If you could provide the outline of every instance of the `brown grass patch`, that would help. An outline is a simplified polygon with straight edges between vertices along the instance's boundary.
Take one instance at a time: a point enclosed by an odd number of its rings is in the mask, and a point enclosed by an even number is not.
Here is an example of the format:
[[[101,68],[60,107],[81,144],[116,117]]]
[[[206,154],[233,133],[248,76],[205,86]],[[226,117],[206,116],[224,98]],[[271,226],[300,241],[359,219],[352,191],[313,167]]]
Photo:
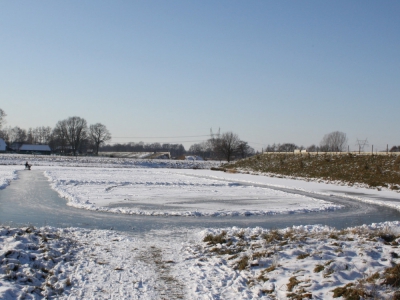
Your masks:
[[[394,266],[385,270],[384,276],[384,280],[382,284],[387,285],[389,285],[395,287],[400,287],[400,264],[398,264]]]
[[[246,256],[244,256],[237,262],[237,266],[236,267],[239,271],[243,270],[247,267],[249,259],[249,257],[245,255]]]
[[[351,282],[343,287],[338,287],[333,290],[332,289],[333,294],[333,298],[343,297],[346,300],[358,300],[362,297],[363,298],[370,296],[369,295],[362,286],[359,286],[355,287]]]
[[[292,276],[289,280],[289,284],[288,282],[287,287],[288,291],[293,291],[293,288],[299,284],[300,283],[294,275],[293,278]]]
[[[326,268],[322,265],[317,264],[314,269],[314,272],[317,273],[318,273],[324,270]]]
[[[310,256],[310,254],[304,253],[297,256],[298,261],[299,260],[302,259],[306,259],[305,258]]]
[[[222,231],[221,233],[217,235],[207,234],[205,238],[204,236],[203,242],[207,242],[209,245],[213,245],[226,243],[226,238],[225,240],[226,232],[227,231]]]

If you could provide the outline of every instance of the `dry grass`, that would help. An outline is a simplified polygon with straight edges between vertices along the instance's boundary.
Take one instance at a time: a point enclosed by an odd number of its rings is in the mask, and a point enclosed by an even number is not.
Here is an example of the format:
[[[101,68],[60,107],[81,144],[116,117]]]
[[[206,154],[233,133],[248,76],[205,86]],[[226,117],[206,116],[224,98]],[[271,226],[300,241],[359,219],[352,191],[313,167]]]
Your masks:
[[[387,269],[386,270],[384,276],[384,280],[382,284],[387,285],[389,285],[395,287],[400,287],[400,265],[396,265],[392,267]]]
[[[326,241],[326,245],[331,252],[342,251],[341,245],[345,244],[349,241],[360,240],[360,254],[365,250],[362,242],[370,241],[393,248],[386,259],[392,259],[392,262],[400,256],[397,251],[398,235],[389,227],[376,230],[358,227],[344,230],[334,230],[327,232],[309,232],[299,229],[265,231],[246,235],[244,229],[230,234],[224,231],[206,236],[203,241],[207,243],[206,250],[211,255],[224,255],[230,266],[236,270],[241,271],[245,270],[253,272],[254,276],[249,278],[248,285],[252,286],[272,280],[286,266],[279,265],[280,251],[291,249],[296,249],[302,251],[296,253],[299,260],[308,259],[312,265],[311,259],[322,258],[323,251],[304,251],[304,241],[310,240],[312,242],[321,238]],[[361,299],[380,299],[377,295],[382,295],[381,290],[386,290],[393,299],[400,299],[400,293],[392,293],[400,288],[400,264],[386,269],[382,269],[374,273],[364,274],[363,278],[356,279],[352,282],[331,291],[334,297],[341,297],[346,300]],[[306,281],[302,281],[304,269],[299,268],[293,272],[286,285],[288,299],[312,299],[313,295],[305,289],[309,286]],[[339,272],[336,259],[323,259],[314,265],[313,271],[320,274],[322,280],[332,281]],[[264,294],[272,294],[276,292],[275,287],[270,290],[262,289]],[[348,268],[347,264],[343,267]]]
[[[314,269],[314,272],[317,273],[318,273],[324,270],[326,268],[322,265],[317,264]]]
[[[343,287],[339,287],[332,290],[333,294],[333,298],[343,297],[346,300],[356,300],[363,299],[369,296],[371,296],[367,292],[362,285],[354,286],[351,282]]]
[[[265,269],[264,272],[268,273],[274,271],[276,269],[276,265],[271,265],[271,266]]]
[[[283,239],[283,235],[276,229],[274,229],[263,235],[263,237],[266,241],[268,243],[276,242],[277,241],[281,241]]]
[[[295,300],[312,299],[312,293],[307,292],[305,293],[288,293],[287,296],[289,299]]]
[[[294,276],[289,279],[289,283],[287,285],[287,290],[289,291],[293,291],[293,288],[301,282],[297,280],[295,276]]]
[[[372,187],[386,187],[395,190],[400,190],[400,156],[394,155],[362,155],[352,154],[342,155],[338,154],[308,155],[289,155],[280,153],[278,154],[262,154],[246,159],[237,161],[233,163],[224,165],[224,170],[235,169],[239,169],[247,171],[252,171],[308,178],[318,178],[331,181],[342,181],[351,185],[355,183],[362,183]]]
[[[246,256],[244,256],[237,262],[237,266],[236,267],[239,271],[243,270],[248,266],[249,258],[249,257],[245,255]]]
[[[305,259],[305,258],[310,256],[310,254],[306,253],[304,253],[297,256],[297,258],[298,260]]]
[[[216,235],[209,234],[202,240],[210,245],[222,244],[227,242],[225,238],[226,234],[226,231],[222,231],[220,234]]]

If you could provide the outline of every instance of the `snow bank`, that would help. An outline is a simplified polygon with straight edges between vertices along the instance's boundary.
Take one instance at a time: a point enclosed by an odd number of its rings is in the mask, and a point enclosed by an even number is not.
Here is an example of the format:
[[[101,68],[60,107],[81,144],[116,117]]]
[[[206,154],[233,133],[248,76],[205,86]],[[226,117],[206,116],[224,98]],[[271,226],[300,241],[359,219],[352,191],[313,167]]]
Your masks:
[[[52,166],[85,167],[125,168],[162,168],[185,169],[209,169],[212,167],[218,167],[221,163],[214,161],[192,160],[179,160],[157,159],[143,159],[121,158],[97,157],[83,157],[61,156],[30,155],[10,154],[0,154],[0,165],[18,165],[23,166],[27,160],[34,168],[37,166]]]
[[[66,266],[72,262],[75,253],[79,248],[74,241],[67,237],[63,236],[65,230],[61,229],[48,228],[36,229],[32,227],[18,228],[0,227],[0,298],[5,300],[20,299],[37,299],[45,297],[49,297],[63,293],[66,288],[71,284],[70,278],[66,271]]]
[[[14,180],[18,178],[17,172],[17,168],[14,166],[1,166],[0,169],[0,190],[5,188],[5,187],[9,185],[11,180]]]
[[[201,295],[210,295],[216,299],[295,299],[334,299],[334,289],[347,287],[347,291],[352,289],[376,299],[392,299],[396,287],[385,283],[385,270],[399,263],[400,222],[392,222],[352,228],[339,231],[323,226],[302,226],[270,231],[259,228],[247,228],[207,229],[200,233],[201,239],[209,242],[183,246],[188,274],[183,275],[189,288],[188,298],[201,299]],[[184,272],[183,268],[178,271]]]

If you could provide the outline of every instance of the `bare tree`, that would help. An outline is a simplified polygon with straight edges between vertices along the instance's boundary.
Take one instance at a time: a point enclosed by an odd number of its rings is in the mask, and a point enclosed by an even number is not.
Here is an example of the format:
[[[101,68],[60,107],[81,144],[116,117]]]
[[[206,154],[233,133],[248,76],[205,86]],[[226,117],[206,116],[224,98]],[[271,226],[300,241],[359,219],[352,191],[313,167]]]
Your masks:
[[[33,135],[35,143],[40,144],[48,144],[50,140],[52,131],[51,127],[47,126],[43,126],[33,129]]]
[[[10,134],[12,141],[12,142],[21,143],[21,144],[25,142],[27,138],[27,135],[26,130],[23,129],[17,126],[13,128],[12,128]]]
[[[49,145],[52,149],[54,151],[58,151],[62,153],[65,153],[67,149],[68,145],[68,142],[66,137],[60,127],[56,126],[53,130],[49,141]]]
[[[321,151],[332,152],[338,152],[345,151],[347,142],[347,137],[345,133],[337,131],[335,131],[325,135],[320,143],[320,149]]]
[[[312,146],[307,147],[307,152],[318,152],[319,148],[320,147],[318,147],[314,144],[310,145]]]
[[[92,141],[94,143],[95,149],[95,154],[98,155],[98,153],[100,145],[101,145],[107,141],[111,140],[111,135],[106,126],[100,123],[97,123],[93,125],[90,125],[89,130],[89,137]]]
[[[268,145],[265,149],[266,152],[274,152],[278,151],[278,145],[277,145],[274,143],[273,145],[269,145],[268,143]]]
[[[241,158],[245,158],[251,156],[255,154],[255,150],[251,147],[249,146],[247,142],[243,141],[239,141],[239,143],[237,147],[237,152],[240,156]]]
[[[60,121],[56,124],[55,130],[54,132],[58,134],[60,138],[65,138],[71,148],[71,150],[75,156],[83,141],[87,138],[87,123],[85,119],[75,116],[64,120]]]
[[[188,151],[188,152],[194,155],[197,155],[205,159],[211,158],[213,150],[212,151],[212,146],[210,141],[203,141],[203,142],[191,145],[191,146]]]
[[[285,143],[283,144],[278,144],[278,152],[292,152],[299,147],[296,144],[292,143]]]
[[[5,122],[4,118],[7,116],[3,109],[0,108],[0,128],[1,130],[2,126]]]
[[[232,132],[227,132],[222,134],[219,138],[215,139],[214,140],[213,144],[215,153],[216,153],[218,157],[221,157],[225,159],[229,162],[230,162],[236,153],[239,145],[241,141],[240,140],[237,134],[235,134]]]
[[[388,151],[391,152],[400,152],[400,146],[394,146]]]

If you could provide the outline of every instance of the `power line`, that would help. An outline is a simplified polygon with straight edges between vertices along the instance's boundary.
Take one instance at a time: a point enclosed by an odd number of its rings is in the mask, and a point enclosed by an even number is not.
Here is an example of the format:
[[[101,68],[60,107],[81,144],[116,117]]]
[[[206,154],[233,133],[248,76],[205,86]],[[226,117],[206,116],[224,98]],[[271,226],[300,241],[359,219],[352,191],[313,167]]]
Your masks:
[[[128,138],[143,139],[152,138],[150,139],[157,138],[182,138],[197,137],[201,137],[210,136],[208,135],[198,135],[194,136],[180,136],[164,137],[112,137],[113,139],[116,138],[122,138],[120,139]]]
[[[265,145],[263,146],[267,145],[264,143],[260,143],[248,141],[248,143],[260,145]]]
[[[203,142],[206,140],[192,140],[190,141],[175,141],[171,142],[176,144],[177,143],[193,142]],[[111,142],[113,143],[109,143],[112,144],[118,144],[118,142]],[[164,144],[166,144],[165,141]],[[137,142],[136,144],[138,144]]]

